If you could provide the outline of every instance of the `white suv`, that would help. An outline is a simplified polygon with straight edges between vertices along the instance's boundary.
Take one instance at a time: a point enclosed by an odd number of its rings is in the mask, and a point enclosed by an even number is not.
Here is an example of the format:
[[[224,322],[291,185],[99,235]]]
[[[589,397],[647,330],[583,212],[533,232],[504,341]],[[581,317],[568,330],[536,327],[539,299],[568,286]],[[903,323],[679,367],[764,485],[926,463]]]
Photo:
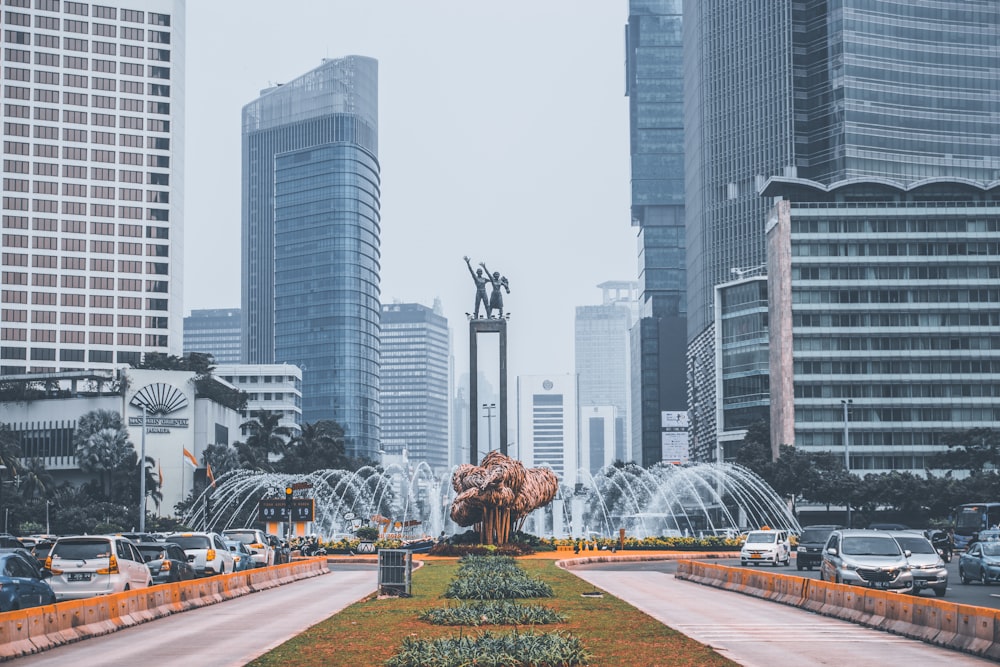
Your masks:
[[[232,553],[219,534],[212,532],[186,532],[167,535],[164,541],[178,544],[187,554],[188,560],[198,576],[209,576],[234,572],[235,562]]]
[[[225,529],[222,534],[225,539],[242,542],[250,551],[252,555],[253,567],[262,567],[274,565],[274,552],[264,531],[257,529],[246,528],[244,529]]]
[[[742,546],[740,556],[741,565],[769,563],[773,566],[783,565],[787,566],[790,562],[791,549],[788,530],[777,530],[763,529],[749,532]]]
[[[146,587],[152,585],[152,576],[135,544],[125,537],[94,535],[57,538],[47,557],[45,567],[52,572],[49,583],[55,594],[57,601],[86,598]]]

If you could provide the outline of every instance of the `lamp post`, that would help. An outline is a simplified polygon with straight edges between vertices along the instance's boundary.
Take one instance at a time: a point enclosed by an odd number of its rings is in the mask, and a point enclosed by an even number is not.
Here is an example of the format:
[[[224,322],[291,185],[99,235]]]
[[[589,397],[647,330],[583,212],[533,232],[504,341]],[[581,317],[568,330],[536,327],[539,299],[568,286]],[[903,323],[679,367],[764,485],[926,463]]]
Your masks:
[[[487,430],[488,434],[488,451],[492,451],[492,423],[493,411],[496,407],[496,403],[491,403],[487,404],[485,403],[481,406],[486,412],[485,416],[486,416],[488,422],[488,426]]]
[[[146,447],[147,413],[147,408],[144,401],[142,407],[143,414],[142,419],[141,447],[140,464],[139,468],[140,472],[139,501],[139,533],[145,532],[145,509],[146,487],[145,469]]]
[[[843,411],[843,434],[845,471],[850,475],[849,446],[849,407],[853,404],[853,399],[841,399]],[[851,512],[850,499],[846,500],[846,524],[849,529],[851,526]]]

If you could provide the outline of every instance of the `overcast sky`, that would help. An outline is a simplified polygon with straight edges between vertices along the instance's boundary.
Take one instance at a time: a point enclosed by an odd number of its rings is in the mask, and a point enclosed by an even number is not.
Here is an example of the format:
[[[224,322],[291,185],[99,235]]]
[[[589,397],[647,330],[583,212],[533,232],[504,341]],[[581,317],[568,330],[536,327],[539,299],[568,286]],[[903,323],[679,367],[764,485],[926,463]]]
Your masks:
[[[417,0],[191,0],[186,7],[185,310],[240,307],[240,127],[242,107],[269,85],[289,81],[318,66],[322,59],[363,54],[379,61],[379,159],[381,166],[381,303],[416,302],[430,306],[439,297],[453,332],[457,378],[468,366],[468,328],[465,313],[473,310],[475,290],[462,258],[466,254],[509,277],[511,293],[507,296],[511,396],[517,375],[573,373],[573,326],[576,306],[601,303],[597,284],[609,280],[637,280],[636,231],[629,223],[628,99],[624,97],[624,30],[628,0],[511,0],[496,2]]]

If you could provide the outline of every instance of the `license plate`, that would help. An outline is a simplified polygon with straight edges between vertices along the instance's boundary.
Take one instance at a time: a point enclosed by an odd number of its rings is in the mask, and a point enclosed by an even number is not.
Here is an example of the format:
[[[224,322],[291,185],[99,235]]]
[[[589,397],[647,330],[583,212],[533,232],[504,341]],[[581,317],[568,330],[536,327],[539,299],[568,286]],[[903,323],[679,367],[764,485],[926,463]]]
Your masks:
[[[87,581],[91,580],[91,573],[70,573],[67,579],[72,582]]]
[[[750,557],[752,559],[760,559],[762,555],[758,554],[751,554]]]
[[[872,585],[873,588],[880,589],[888,589],[889,587],[889,582],[874,582]]]

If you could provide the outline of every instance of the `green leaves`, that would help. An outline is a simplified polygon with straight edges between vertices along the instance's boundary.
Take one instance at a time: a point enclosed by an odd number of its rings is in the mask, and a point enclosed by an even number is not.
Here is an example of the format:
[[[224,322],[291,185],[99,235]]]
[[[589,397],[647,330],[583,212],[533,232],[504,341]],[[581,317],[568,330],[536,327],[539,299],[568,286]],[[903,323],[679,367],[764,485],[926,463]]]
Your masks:
[[[520,633],[496,634],[486,631],[475,637],[451,637],[429,640],[406,638],[400,651],[385,663],[386,667],[464,667],[472,664],[481,667],[564,667],[587,664],[589,656],[580,640],[566,633]]]
[[[541,605],[524,605],[507,599],[479,601],[454,606],[429,609],[419,615],[420,619],[436,625],[462,625],[469,626],[492,625],[538,625],[564,622],[567,617]]]

